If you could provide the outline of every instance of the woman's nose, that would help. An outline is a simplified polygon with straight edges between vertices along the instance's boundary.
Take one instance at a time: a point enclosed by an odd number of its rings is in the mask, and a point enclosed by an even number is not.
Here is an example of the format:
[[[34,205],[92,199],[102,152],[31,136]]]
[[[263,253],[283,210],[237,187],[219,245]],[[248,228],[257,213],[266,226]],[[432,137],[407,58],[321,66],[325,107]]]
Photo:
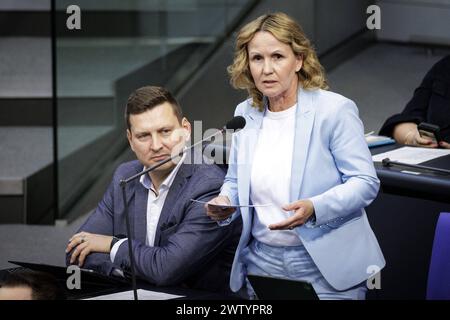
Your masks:
[[[273,72],[273,67],[270,61],[271,60],[267,60],[264,62],[263,69],[263,73],[265,74],[269,74]]]

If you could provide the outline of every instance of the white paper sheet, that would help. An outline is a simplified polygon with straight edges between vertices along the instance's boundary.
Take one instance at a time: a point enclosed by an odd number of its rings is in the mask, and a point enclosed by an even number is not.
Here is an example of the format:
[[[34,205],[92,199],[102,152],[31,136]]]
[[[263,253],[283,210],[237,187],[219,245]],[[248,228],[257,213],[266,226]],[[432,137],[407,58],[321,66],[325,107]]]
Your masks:
[[[237,206],[231,205],[214,205],[214,206],[222,208],[230,208],[247,207],[262,207],[274,205],[271,203],[266,203],[268,204],[254,205],[241,205]],[[203,204],[209,203],[208,202],[196,200],[194,199],[190,199],[191,201]]]
[[[168,300],[177,298],[184,297],[184,296],[169,294],[165,293],[139,289],[137,291],[139,301],[140,300]],[[91,298],[85,299],[83,300],[134,300],[133,290],[129,290],[131,291],[127,291],[104,295],[99,296]]]
[[[405,163],[410,164],[417,164],[437,158],[443,156],[450,155],[450,149],[442,149],[411,147],[402,147],[397,149],[379,154],[372,156],[373,162],[381,162],[384,158],[388,158],[392,161],[396,161]]]

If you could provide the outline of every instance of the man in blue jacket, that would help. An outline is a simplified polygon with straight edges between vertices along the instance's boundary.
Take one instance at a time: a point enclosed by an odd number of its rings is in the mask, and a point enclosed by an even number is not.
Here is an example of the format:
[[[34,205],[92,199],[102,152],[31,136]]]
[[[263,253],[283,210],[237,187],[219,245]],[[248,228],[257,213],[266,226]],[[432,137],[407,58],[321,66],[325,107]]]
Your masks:
[[[203,205],[192,200],[208,201],[217,195],[223,182],[224,172],[217,165],[195,164],[187,163],[190,157],[186,154],[177,162],[170,161],[153,171],[129,183],[126,188],[126,193],[133,239],[132,248],[134,256],[137,275],[156,285],[178,285],[218,292],[229,292],[229,278],[232,261],[241,230],[240,221],[223,229],[205,215]],[[160,87],[147,86],[137,90],[129,97],[126,108],[127,134],[128,141],[138,160],[125,163],[119,166],[107,191],[95,211],[78,231],[69,241],[66,251],[68,264],[76,264],[108,275],[126,273],[130,271],[130,267],[128,243],[124,237],[126,230],[122,192],[119,180],[132,176],[157,163],[179,153],[183,149],[190,136],[191,126],[187,119],[183,117],[180,106],[168,91]]]

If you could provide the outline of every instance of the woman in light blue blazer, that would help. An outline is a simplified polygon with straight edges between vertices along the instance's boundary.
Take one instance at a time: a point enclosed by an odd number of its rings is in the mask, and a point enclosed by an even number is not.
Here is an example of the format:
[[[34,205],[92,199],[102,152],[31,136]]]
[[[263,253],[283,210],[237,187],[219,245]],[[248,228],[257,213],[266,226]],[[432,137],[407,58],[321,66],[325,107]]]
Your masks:
[[[242,28],[237,37],[234,61],[228,69],[234,87],[247,90],[251,97],[237,106],[235,116],[243,116],[246,120],[245,128],[233,136],[228,172],[219,196],[210,201],[206,207],[208,216],[225,225],[240,215],[243,221],[243,230],[233,263],[230,284],[232,291],[245,290],[252,297],[252,289],[245,276],[252,274],[307,281],[311,283],[320,299],[365,299],[367,279],[373,281],[376,273],[384,267],[385,262],[376,238],[369,224],[364,208],[373,201],[379,189],[379,183],[364,136],[363,127],[355,102],[327,90],[324,72],[312,47],[299,25],[284,13],[262,15]],[[219,206],[229,204],[242,206],[236,211],[232,208],[224,209]]]

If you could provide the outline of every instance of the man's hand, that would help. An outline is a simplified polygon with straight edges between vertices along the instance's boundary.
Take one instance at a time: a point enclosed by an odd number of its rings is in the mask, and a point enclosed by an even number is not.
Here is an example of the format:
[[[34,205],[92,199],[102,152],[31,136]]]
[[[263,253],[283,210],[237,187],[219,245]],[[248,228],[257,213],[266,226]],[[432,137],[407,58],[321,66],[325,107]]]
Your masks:
[[[67,253],[74,249],[71,255],[70,262],[72,264],[78,259],[78,266],[82,267],[87,256],[90,252],[109,253],[110,251],[110,247],[113,237],[109,236],[88,233],[86,232],[81,232],[72,236],[70,239],[66,249],[66,253]]]
[[[219,221],[227,219],[230,216],[236,211],[235,208],[225,207],[220,207],[223,206],[227,206],[231,205],[231,203],[227,196],[216,196],[218,197],[212,199],[206,204],[205,205],[206,212],[209,217],[216,221]]]
[[[286,211],[294,211],[293,215],[287,219],[275,224],[269,225],[269,230],[291,230],[296,227],[304,224],[310,217],[314,212],[314,207],[312,201],[308,200],[299,200],[284,206],[281,208]]]

